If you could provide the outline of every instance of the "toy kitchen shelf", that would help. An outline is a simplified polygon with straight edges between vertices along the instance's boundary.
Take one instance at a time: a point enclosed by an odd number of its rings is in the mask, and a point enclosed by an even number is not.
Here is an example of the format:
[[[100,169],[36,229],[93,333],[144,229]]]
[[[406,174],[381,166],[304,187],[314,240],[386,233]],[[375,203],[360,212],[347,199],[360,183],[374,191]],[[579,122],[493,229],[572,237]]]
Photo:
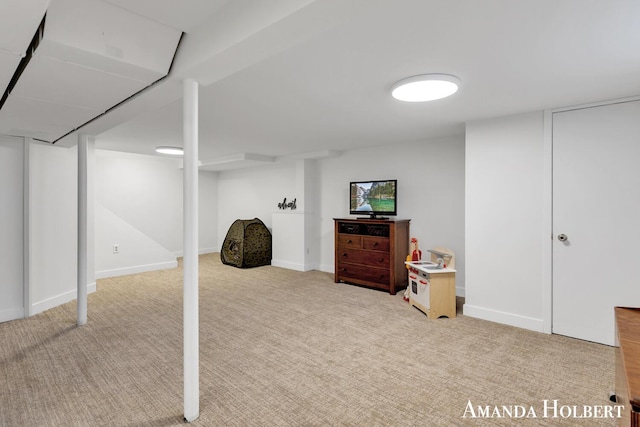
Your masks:
[[[438,267],[438,264],[430,261],[409,261],[405,263],[408,267],[409,285],[409,303],[427,315],[428,319],[434,319],[442,317],[456,318],[455,269]]]

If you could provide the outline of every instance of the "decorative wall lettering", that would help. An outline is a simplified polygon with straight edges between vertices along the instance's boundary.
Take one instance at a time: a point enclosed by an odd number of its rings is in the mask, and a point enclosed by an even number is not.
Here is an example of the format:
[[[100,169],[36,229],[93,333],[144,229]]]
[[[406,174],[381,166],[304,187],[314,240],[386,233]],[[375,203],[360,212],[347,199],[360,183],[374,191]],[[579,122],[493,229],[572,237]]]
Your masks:
[[[296,208],[296,198],[294,198],[291,202],[287,202],[287,198],[285,197],[281,203],[278,203],[278,208],[284,210],[288,209],[295,210]]]

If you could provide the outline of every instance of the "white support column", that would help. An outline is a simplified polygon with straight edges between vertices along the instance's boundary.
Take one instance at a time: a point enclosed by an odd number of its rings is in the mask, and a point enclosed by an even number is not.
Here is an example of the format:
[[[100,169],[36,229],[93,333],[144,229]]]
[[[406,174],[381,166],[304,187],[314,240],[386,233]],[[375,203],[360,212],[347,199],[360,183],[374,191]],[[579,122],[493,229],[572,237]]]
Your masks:
[[[23,246],[23,273],[24,293],[23,297],[24,309],[24,317],[30,317],[32,313],[31,278],[30,270],[31,254],[30,248],[31,242],[31,237],[30,233],[31,229],[30,215],[31,203],[31,186],[30,182],[31,170],[31,152],[32,138],[24,137],[23,156]]]
[[[80,326],[87,324],[87,303],[88,259],[87,252],[88,248],[87,241],[88,232],[87,225],[88,199],[88,149],[89,137],[86,135],[78,135],[78,145],[77,149],[78,163],[78,186],[77,190],[78,198],[78,215],[77,222],[78,226],[77,265],[77,325]]]
[[[184,212],[184,255],[183,259],[184,277],[183,292],[184,296],[183,307],[184,361],[184,418],[186,422],[191,422],[199,418],[199,322],[198,299],[198,144],[198,83],[190,78],[183,81],[183,109],[184,177],[183,206]]]

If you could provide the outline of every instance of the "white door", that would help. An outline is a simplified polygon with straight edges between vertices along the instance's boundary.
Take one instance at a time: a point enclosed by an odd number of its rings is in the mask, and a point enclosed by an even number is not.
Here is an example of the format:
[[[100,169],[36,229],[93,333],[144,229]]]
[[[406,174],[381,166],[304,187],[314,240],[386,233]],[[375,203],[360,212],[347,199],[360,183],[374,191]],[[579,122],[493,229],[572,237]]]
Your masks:
[[[23,264],[23,139],[4,137],[0,136],[0,322],[24,317]]]
[[[555,113],[553,119],[553,288],[552,332],[559,334],[610,345],[615,344],[614,306],[640,306],[640,198],[640,101],[635,101]]]

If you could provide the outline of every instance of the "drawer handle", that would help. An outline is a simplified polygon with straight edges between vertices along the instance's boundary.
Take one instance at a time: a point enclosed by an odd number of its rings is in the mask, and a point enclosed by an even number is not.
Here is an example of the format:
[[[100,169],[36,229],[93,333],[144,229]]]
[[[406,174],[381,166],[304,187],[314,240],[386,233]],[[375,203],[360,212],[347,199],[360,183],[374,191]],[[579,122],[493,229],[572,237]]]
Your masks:
[[[421,284],[425,284],[425,285],[429,283],[426,281],[421,280],[419,281]]]
[[[347,242],[349,244],[353,243],[352,240],[349,239]]]
[[[382,263],[384,262],[384,258],[380,258],[379,262]]]
[[[347,253],[343,253],[342,255],[343,257],[347,257]]]
[[[378,246],[378,242],[374,242],[373,246],[375,247]]]
[[[346,272],[348,270],[346,268],[342,268],[341,270],[342,272]]]

